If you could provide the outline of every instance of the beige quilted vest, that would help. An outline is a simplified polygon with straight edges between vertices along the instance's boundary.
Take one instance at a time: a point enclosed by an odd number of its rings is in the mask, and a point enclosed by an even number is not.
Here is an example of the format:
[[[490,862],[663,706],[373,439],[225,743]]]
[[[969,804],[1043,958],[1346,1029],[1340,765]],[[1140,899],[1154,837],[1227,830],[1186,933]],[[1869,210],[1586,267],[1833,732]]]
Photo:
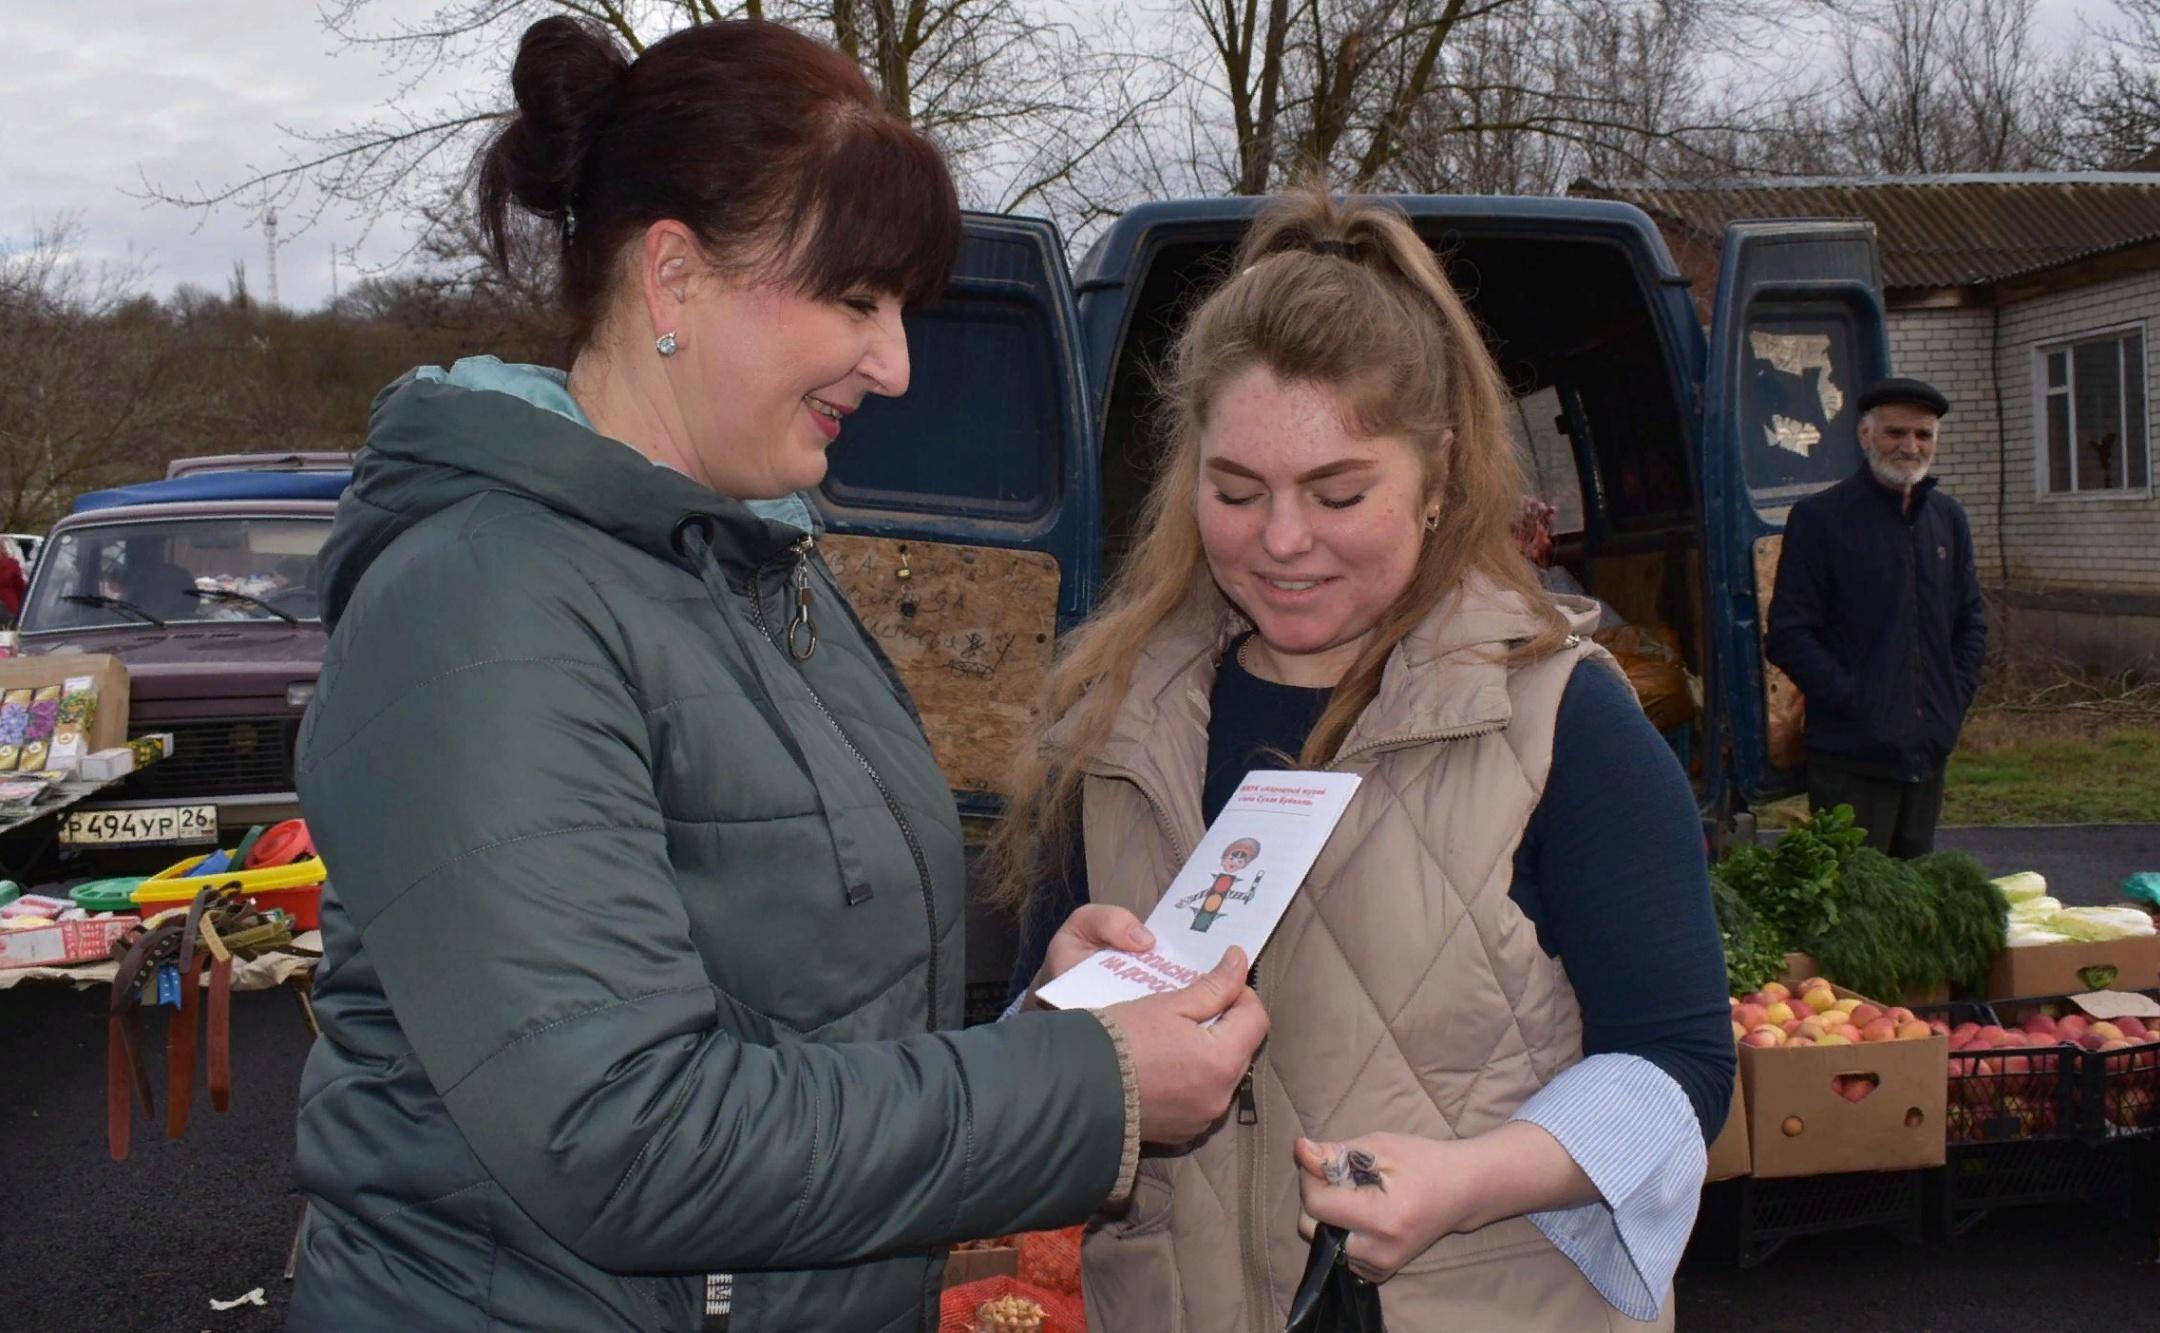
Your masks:
[[[1508,897],[1514,853],[1548,773],[1555,713],[1568,676],[1584,656],[1605,656],[1584,637],[1537,663],[1508,669],[1493,658],[1539,628],[1516,595],[1485,586],[1462,594],[1407,637],[1388,664],[1377,697],[1347,737],[1334,766],[1364,775],[1359,792],[1260,959],[1257,981],[1273,1027],[1253,1070],[1251,1115],[1233,1114],[1208,1137],[1183,1152],[1144,1156],[1130,1208],[1090,1228],[1084,1247],[1088,1326],[1104,1333],[1280,1333],[1309,1248],[1299,1234],[1294,1137],[1334,1140],[1382,1130],[1448,1138],[1491,1130],[1580,1055],[1580,1011],[1560,963],[1543,953],[1531,924]],[[1199,836],[1209,696],[1219,655],[1239,625],[1218,601],[1160,635],[1143,657],[1113,734],[1083,784],[1084,835],[1091,897],[1147,914]],[[1670,1328],[1670,1298],[1661,1325],[1642,1325],[1615,1312],[1529,1221],[1519,1218],[1443,1239],[1381,1288],[1390,1333]]]

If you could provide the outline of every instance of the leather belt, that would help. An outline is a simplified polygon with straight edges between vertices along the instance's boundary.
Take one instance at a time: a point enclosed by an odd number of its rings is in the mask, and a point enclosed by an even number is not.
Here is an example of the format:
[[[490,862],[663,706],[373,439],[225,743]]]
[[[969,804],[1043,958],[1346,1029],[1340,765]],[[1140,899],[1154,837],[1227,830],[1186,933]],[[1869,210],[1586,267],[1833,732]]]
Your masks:
[[[179,1139],[189,1119],[198,1046],[207,1045],[207,1081],[213,1107],[222,1113],[231,1105],[230,999],[233,961],[284,946],[291,941],[291,920],[282,912],[260,912],[234,890],[206,887],[187,905],[160,913],[128,931],[112,948],[118,963],[108,1004],[108,1144],[115,1160],[124,1160],[129,1150],[136,1101],[153,1124],[157,1117],[150,1075],[143,1051],[142,1028],[145,1009],[173,1008],[167,1031],[167,1138]],[[201,995],[205,964],[209,973],[208,1000]]]

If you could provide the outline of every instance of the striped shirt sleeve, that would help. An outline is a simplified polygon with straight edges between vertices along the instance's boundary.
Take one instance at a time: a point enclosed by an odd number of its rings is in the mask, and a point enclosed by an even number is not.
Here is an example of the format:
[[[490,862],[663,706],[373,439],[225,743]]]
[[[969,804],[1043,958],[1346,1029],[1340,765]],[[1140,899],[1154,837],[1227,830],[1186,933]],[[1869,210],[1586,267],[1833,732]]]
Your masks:
[[[1561,1073],[1511,1117],[1543,1127],[1561,1144],[1598,1189],[1603,1201],[1529,1215],[1529,1220],[1571,1260],[1607,1302],[1632,1319],[1650,1322],[1658,1317],[1694,1224],[1707,1163],[1703,1131],[1688,1098],[1671,1076],[1640,1056],[1611,1053],[1590,1056]]]

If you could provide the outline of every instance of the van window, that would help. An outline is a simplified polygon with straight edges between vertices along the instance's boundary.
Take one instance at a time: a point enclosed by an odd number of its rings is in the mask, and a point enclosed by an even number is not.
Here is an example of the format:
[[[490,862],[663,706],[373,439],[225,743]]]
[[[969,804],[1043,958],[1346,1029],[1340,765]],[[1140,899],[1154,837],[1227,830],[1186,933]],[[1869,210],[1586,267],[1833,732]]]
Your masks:
[[[1757,305],[1750,310],[1745,341],[1749,365],[1742,386],[1741,454],[1750,491],[1758,510],[1778,511],[1854,472],[1859,462],[1854,401],[1862,386],[1854,381],[1862,327],[1854,312],[1812,301],[1804,306]]]
[[[1063,421],[1050,313],[1033,293],[1019,283],[976,281],[959,284],[934,307],[904,316],[912,369],[910,390],[900,398],[867,397],[828,453],[829,470],[821,488],[825,501],[841,510],[947,514],[1027,524],[1050,512],[1055,503]]]
[[[1526,472],[1537,495],[1556,509],[1551,528],[1556,535],[1581,532],[1585,524],[1580,479],[1570,440],[1564,429],[1561,398],[1556,387],[1548,386],[1518,398],[1515,404],[1520,424],[1518,439]]]

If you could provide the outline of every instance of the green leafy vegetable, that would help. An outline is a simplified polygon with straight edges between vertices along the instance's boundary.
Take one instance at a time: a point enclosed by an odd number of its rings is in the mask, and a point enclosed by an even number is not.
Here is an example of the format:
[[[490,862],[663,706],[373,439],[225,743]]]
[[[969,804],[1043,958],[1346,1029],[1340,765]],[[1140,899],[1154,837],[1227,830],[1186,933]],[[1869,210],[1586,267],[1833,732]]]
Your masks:
[[[1864,844],[1865,832],[1854,828],[1852,807],[1844,804],[1803,821],[1785,833],[1773,846],[1742,848],[1713,869],[1713,876],[1743,899],[1788,948],[1804,948],[1839,921],[1838,876],[1842,860]]]
[[[1981,990],[2004,937],[2007,903],[1976,862],[1958,853],[1940,853],[1908,863],[1896,861],[1868,848],[1849,806],[1840,806],[1799,823],[1770,847],[1743,848],[1712,869],[1714,895],[1727,955],[1728,979],[1736,994],[1752,991],[1782,971],[1785,952],[1798,950],[1813,955],[1822,975],[1886,1002],[1946,985]]]
[[[1957,988],[1976,993],[1984,990],[1995,956],[2004,945],[2009,906],[1976,860],[1960,852],[1940,852],[1917,858],[1912,864],[1932,891],[1937,929],[1935,941],[1943,971],[1942,979]]]
[[[1726,960],[1729,993],[1736,995],[1748,994],[1777,977],[1783,970],[1786,951],[1774,928],[1762,919],[1733,889],[1713,874],[1712,893]]]
[[[1840,918],[1808,947],[1824,975],[1860,993],[1893,1003],[1909,994],[1928,990],[1946,979],[1945,964],[1937,943],[1935,896],[1925,878],[1909,863],[1895,860],[1864,846],[1847,855],[1839,874]]]

